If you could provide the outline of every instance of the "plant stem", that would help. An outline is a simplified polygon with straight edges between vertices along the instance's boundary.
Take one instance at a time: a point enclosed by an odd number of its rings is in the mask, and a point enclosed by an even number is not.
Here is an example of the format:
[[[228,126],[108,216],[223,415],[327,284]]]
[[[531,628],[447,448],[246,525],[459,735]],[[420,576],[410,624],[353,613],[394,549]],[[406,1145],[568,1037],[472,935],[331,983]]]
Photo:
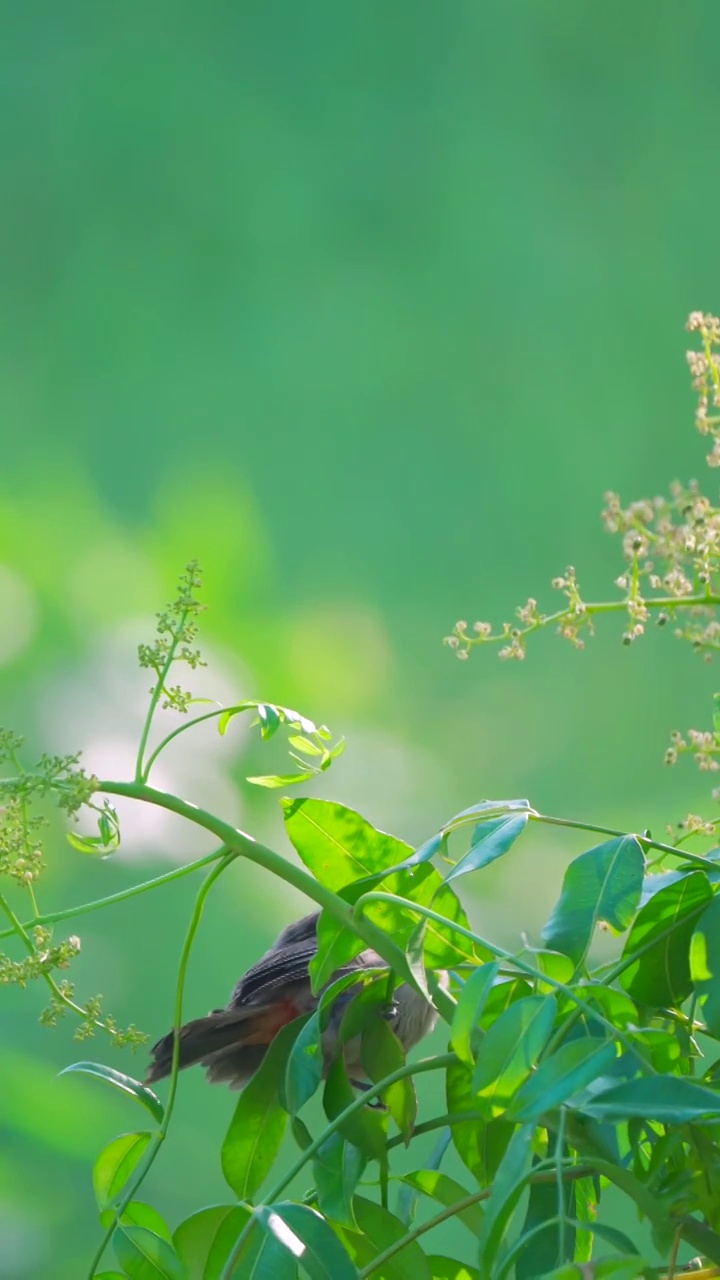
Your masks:
[[[88,1280],[93,1280],[105,1250],[127,1206],[134,1197],[153,1163],[167,1134],[174,1106],[178,1083],[180,1039],[179,1032],[182,1021],[182,1010],[186,975],[191,951],[203,912],[206,899],[215,881],[238,855],[229,851],[218,864],[208,874],[199,891],[183,945],[179,965],[175,1001],[173,1030],[175,1031],[169,1093],[160,1129],[154,1134],[140,1173],[131,1183],[116,1209],[114,1218],[107,1230],[91,1263]]]
[[[172,632],[172,637],[164,664],[160,669],[154,668],[157,678],[157,682],[153,689],[141,734],[136,764],[135,779],[140,782],[143,778],[143,760],[155,712],[175,656],[176,650],[190,614],[189,608],[184,608],[181,613],[176,627]]]
[[[247,710],[257,709],[258,701],[245,701],[229,707],[221,707],[202,714],[178,726],[163,739],[148,757],[141,778],[136,779],[147,782],[152,766],[158,757],[168,744],[182,733],[209,719],[220,717],[227,712],[238,713]]]
[[[172,870],[150,880],[99,899],[54,912],[38,915],[28,921],[23,922],[23,927],[27,930],[38,925],[44,926],[92,912],[128,899],[181,878],[202,867],[207,866],[220,859],[228,851],[224,845],[217,850],[181,867]],[[11,929],[0,932],[0,940],[12,935],[17,931]]]

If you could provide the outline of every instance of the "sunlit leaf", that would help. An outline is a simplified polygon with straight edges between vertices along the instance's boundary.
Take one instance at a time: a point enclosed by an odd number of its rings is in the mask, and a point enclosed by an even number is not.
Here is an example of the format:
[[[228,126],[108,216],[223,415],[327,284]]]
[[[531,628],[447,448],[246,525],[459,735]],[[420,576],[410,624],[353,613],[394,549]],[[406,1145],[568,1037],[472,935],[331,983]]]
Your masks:
[[[291,735],[288,739],[288,743],[295,750],[305,755],[316,756],[321,756],[324,750],[314,742],[302,735]]]
[[[652,1006],[679,1005],[692,991],[692,981],[690,970],[690,945],[695,927],[712,897],[712,891],[704,872],[696,871],[669,885],[654,895],[638,913],[623,950],[623,959],[638,956],[620,977],[620,981],[634,999]]]
[[[358,1231],[352,1231],[344,1226],[339,1229],[339,1233],[352,1259],[358,1267],[370,1267],[376,1257],[405,1237],[406,1229],[403,1223],[385,1208],[371,1200],[358,1196],[354,1205],[358,1227]],[[428,1261],[418,1241],[411,1241],[384,1263],[378,1279],[387,1280],[433,1280]]]
[[[438,1255],[432,1255],[427,1258],[432,1274],[433,1280],[479,1280],[479,1271],[474,1267],[469,1266],[455,1259]]]
[[[272,1042],[260,1067],[242,1091],[221,1150],[222,1171],[228,1184],[241,1201],[252,1197],[265,1179],[276,1158],[286,1129],[288,1114],[281,1104],[279,1092],[291,1046],[302,1025],[299,1019],[282,1028]]]
[[[165,1240],[143,1227],[130,1226],[117,1228],[113,1235],[113,1245],[117,1258],[127,1275],[133,1280],[187,1280],[184,1268],[174,1248]]]
[[[720,898],[715,897],[703,912],[697,924],[691,941],[690,958],[690,968],[695,990],[699,999],[699,1004],[708,1029],[713,1036],[720,1039]]]
[[[119,1220],[119,1225],[125,1226],[129,1225],[145,1227],[169,1242],[172,1242],[172,1234],[167,1224],[162,1216],[154,1207],[139,1201],[131,1201],[126,1207]],[[101,1225],[107,1229],[116,1222],[116,1213],[114,1209],[109,1208],[100,1212],[99,1216]]]
[[[476,1092],[495,1105],[504,1106],[534,1066],[551,1033],[557,1012],[557,1004],[554,996],[531,996],[514,1003],[489,1027],[476,1063],[473,1082]]]
[[[657,1120],[668,1124],[680,1124],[711,1117],[720,1117],[720,1094],[684,1077],[657,1075],[630,1080],[605,1090],[582,1102],[582,1113],[615,1123],[634,1117]]]
[[[403,1182],[426,1196],[435,1200],[445,1207],[450,1207],[468,1198],[470,1192],[454,1179],[438,1170],[428,1169],[420,1169],[403,1176]],[[460,1210],[456,1216],[469,1230],[474,1236],[478,1235],[481,1227],[483,1215],[481,1204],[477,1203]]]
[[[498,962],[491,961],[473,970],[462,987],[453,1016],[450,1035],[450,1046],[460,1059],[470,1065],[474,1065],[473,1037],[479,1025],[479,1020],[499,970]]]
[[[541,936],[549,948],[569,955],[577,964],[584,958],[597,924],[602,921],[618,932],[625,930],[633,919],[641,894],[644,869],[644,857],[640,844],[634,836],[628,835],[610,840],[582,854],[571,862],[565,873],[561,896]]]
[[[356,1223],[353,1207],[353,1199],[356,1187],[366,1167],[366,1155],[336,1131],[323,1143],[313,1159],[313,1175],[320,1211],[335,1222],[355,1229]]]
[[[270,775],[248,776],[245,781],[252,784],[270,789],[276,789],[301,783],[310,780],[316,776],[315,771],[309,771],[286,775]]]
[[[569,1041],[563,1044],[551,1057],[544,1060],[518,1091],[508,1111],[509,1118],[524,1122],[535,1119],[559,1106],[576,1093],[604,1074],[616,1059],[616,1048],[613,1042],[599,1043],[597,1039],[589,1037]]]
[[[508,851],[527,825],[528,815],[523,814],[492,819],[476,826],[470,850],[446,875],[445,880],[449,882],[470,872],[480,870],[500,857]]]
[[[311,1280],[356,1280],[357,1270],[338,1236],[320,1214],[308,1206],[287,1201],[269,1206],[262,1206],[256,1212],[261,1225],[269,1235],[273,1235],[301,1265],[303,1270]]]
[[[468,1120],[456,1120],[452,1127],[452,1141],[459,1156],[481,1186],[490,1185],[514,1130],[514,1125],[502,1118],[486,1121],[486,1107],[481,1112],[473,1086],[473,1070],[459,1060],[449,1066],[446,1073],[446,1097],[448,1113],[454,1116],[467,1112]]]
[[[103,1211],[117,1199],[147,1148],[152,1136],[150,1132],[138,1132],[123,1135],[115,1139],[102,1151],[93,1168],[93,1184],[98,1207]]]
[[[173,1244],[187,1272],[187,1280],[219,1280],[233,1248],[250,1216],[249,1210],[240,1205],[217,1205],[199,1210],[178,1225],[173,1236]]]
[[[102,1080],[134,1098],[144,1106],[158,1123],[162,1123],[164,1115],[164,1108],[156,1094],[140,1082],[131,1077],[102,1064],[86,1061],[82,1061],[70,1065],[57,1074],[60,1076],[71,1073],[80,1073],[90,1075]]]

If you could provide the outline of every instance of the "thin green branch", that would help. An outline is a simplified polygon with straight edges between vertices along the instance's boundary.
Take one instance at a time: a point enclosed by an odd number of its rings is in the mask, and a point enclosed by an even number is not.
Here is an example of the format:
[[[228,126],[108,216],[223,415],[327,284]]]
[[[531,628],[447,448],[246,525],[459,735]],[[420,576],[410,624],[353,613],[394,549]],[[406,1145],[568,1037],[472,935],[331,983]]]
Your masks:
[[[116,1209],[113,1221],[107,1229],[92,1261],[88,1280],[93,1280],[106,1248],[129,1203],[133,1199],[155,1160],[168,1131],[174,1107],[178,1081],[180,1040],[179,1033],[182,1022],[182,1010],[186,975],[192,947],[199,927],[206,899],[214,883],[238,855],[229,851],[207,876],[198,893],[183,945],[179,964],[176,990],[173,1025],[174,1037],[172,1063],[168,1098],[160,1128],[153,1136],[140,1172],[131,1182]]]
[[[224,845],[215,851],[191,862],[138,885],[133,886],[102,898],[57,911],[36,916],[30,920],[23,922],[23,927],[27,930],[37,926],[45,926],[86,914],[131,898],[181,878],[203,867],[217,861],[228,851]],[[0,932],[0,940],[12,935],[16,932],[13,928]]]
[[[144,756],[154,716],[168,676],[179,644],[191,612],[190,608],[186,606],[180,614],[177,625],[172,632],[172,639],[169,645],[165,661],[161,667],[153,667],[157,677],[157,682],[151,694],[150,701],[141,733],[136,763],[135,779],[140,782],[144,777],[143,766]]]
[[[66,994],[62,990],[50,972],[42,971],[40,976],[49,988],[55,1000],[76,1014],[86,1023],[90,1021],[97,1028],[107,1032],[108,1028],[104,1022],[95,1018],[89,1019],[88,1011],[74,1001]],[[1,935],[6,937],[8,932],[20,938],[29,955],[35,958],[36,950],[26,928],[19,920],[5,898],[0,895],[0,907],[5,913],[12,925],[12,929]]]
[[[229,707],[220,707],[200,715],[179,725],[163,739],[148,757],[140,780],[147,782],[149,777],[152,766],[158,757],[168,744],[181,734],[201,723],[213,718],[219,718],[227,712],[232,713],[240,713],[246,710],[257,709],[258,701],[245,701]]]

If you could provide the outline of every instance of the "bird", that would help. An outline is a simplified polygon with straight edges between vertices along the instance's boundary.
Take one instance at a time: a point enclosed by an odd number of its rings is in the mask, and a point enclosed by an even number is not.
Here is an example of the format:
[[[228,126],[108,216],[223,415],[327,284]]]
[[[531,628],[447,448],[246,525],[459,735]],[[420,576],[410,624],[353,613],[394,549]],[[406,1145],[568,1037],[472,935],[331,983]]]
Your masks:
[[[179,1070],[202,1064],[211,1084],[225,1084],[236,1090],[244,1087],[259,1067],[273,1039],[286,1024],[316,1009],[322,992],[312,993],[309,966],[318,949],[317,928],[320,912],[311,913],[284,928],[273,945],[238,981],[226,1006],[185,1024],[180,1028]],[[405,983],[395,989],[391,1001],[381,1012],[406,1052],[434,1028],[438,1012],[420,993]],[[342,1014],[361,984],[353,984],[341,992],[334,1002],[322,1040],[325,1075],[340,1051],[338,1032]],[[148,1086],[171,1074],[175,1034],[172,1030],[151,1047],[151,1060],[144,1082]],[[345,975],[387,965],[376,952],[368,948],[333,974],[327,986]],[[344,1046],[343,1052],[348,1075],[361,1074],[359,1037]],[[439,974],[440,986],[447,986],[447,974]]]

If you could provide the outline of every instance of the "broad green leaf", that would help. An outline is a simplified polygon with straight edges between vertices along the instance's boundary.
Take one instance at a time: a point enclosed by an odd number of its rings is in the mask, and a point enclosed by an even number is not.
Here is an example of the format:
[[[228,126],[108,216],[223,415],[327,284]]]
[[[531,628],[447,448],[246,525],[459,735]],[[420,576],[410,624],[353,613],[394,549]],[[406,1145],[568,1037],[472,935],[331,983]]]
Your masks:
[[[278,1240],[300,1264],[303,1270],[311,1280],[356,1280],[357,1269],[338,1236],[320,1214],[308,1206],[290,1202],[282,1202],[274,1205],[261,1207],[256,1211],[263,1229]]]
[[[691,941],[690,956],[690,968],[695,990],[699,998],[699,1004],[709,1031],[715,1038],[720,1038],[720,897],[715,897],[705,909],[700,917]]]
[[[544,1060],[518,1091],[508,1111],[509,1118],[522,1122],[533,1120],[559,1106],[576,1093],[604,1074],[617,1057],[614,1042],[600,1043],[596,1038],[588,1037],[565,1042],[550,1058]]]
[[[575,1189],[572,1182],[564,1182],[562,1206],[559,1205],[558,1188],[555,1181],[531,1183],[526,1214],[516,1248],[515,1274],[516,1280],[528,1280],[545,1275],[560,1263],[570,1261],[574,1258],[575,1235],[574,1228],[568,1220],[574,1218]],[[561,1238],[558,1221],[553,1221],[562,1210],[565,1220],[565,1249],[561,1256]],[[534,1156],[532,1169],[533,1173],[541,1163],[539,1157]],[[523,1237],[534,1232],[527,1246],[523,1248]],[[544,1230],[534,1231],[544,1223],[548,1224]]]
[[[339,1234],[350,1256],[358,1267],[370,1267],[375,1257],[407,1235],[405,1226],[391,1213],[380,1205],[363,1197],[356,1197],[354,1205],[359,1231],[352,1231],[345,1227],[339,1227]],[[382,1271],[376,1280],[433,1280],[427,1258],[417,1241],[411,1241],[383,1265]]]
[[[575,1183],[575,1214],[577,1221],[575,1241],[575,1261],[583,1263],[591,1260],[593,1246],[593,1235],[592,1228],[596,1222],[599,1197],[599,1187],[595,1178],[591,1177],[579,1178]]]
[[[232,1250],[250,1216],[248,1209],[240,1205],[216,1205],[198,1211],[179,1224],[173,1235],[173,1244],[187,1274],[186,1280],[221,1280],[222,1273]]]
[[[534,1066],[552,1031],[557,1011],[557,1002],[554,996],[532,996],[514,1002],[489,1028],[478,1055],[473,1081],[476,1092],[495,1106],[504,1107]]]
[[[480,1271],[455,1259],[432,1254],[428,1259],[432,1273],[433,1280],[479,1280]]]
[[[295,1038],[288,1057],[284,1081],[283,1106],[293,1117],[317,1090],[321,1082],[324,1062],[320,1040],[320,1011],[316,1011],[305,1023]]]
[[[336,1223],[356,1228],[353,1204],[354,1192],[366,1166],[366,1157],[359,1149],[337,1132],[329,1137],[313,1158],[313,1175],[320,1211]]]
[[[102,1064],[86,1061],[82,1061],[70,1065],[58,1073],[59,1076],[71,1073],[81,1073],[90,1075],[105,1081],[120,1090],[132,1096],[146,1108],[158,1123],[162,1123],[164,1115],[164,1108],[156,1094],[140,1082],[131,1077]]]
[[[575,967],[570,957],[560,952],[541,948],[525,948],[522,953],[522,958],[530,961],[540,972],[556,982],[560,982],[567,985],[572,981]],[[554,990],[552,983],[537,982],[537,991]]]
[[[473,1040],[479,1025],[479,1020],[499,970],[498,962],[493,961],[480,966],[471,973],[462,987],[453,1016],[450,1037],[450,1047],[464,1063],[473,1066],[475,1059],[473,1049]]]
[[[624,931],[630,924],[636,911],[641,894],[644,869],[644,855],[636,838],[630,834],[610,840],[580,855],[567,867],[560,898],[541,936],[549,948],[568,954],[577,965],[584,959],[596,925],[602,920],[618,933]]]
[[[184,1268],[173,1246],[163,1239],[144,1227],[118,1227],[113,1235],[113,1245],[118,1261],[131,1280],[187,1280]]]
[[[396,1214],[406,1227],[410,1226],[414,1219],[421,1196],[421,1191],[413,1187],[406,1181],[399,1189],[396,1207]],[[452,1139],[451,1127],[440,1130],[440,1134],[433,1148],[425,1160],[425,1169],[431,1172],[438,1171]]]
[[[115,1139],[102,1151],[93,1168],[93,1184],[98,1207],[102,1210],[113,1204],[122,1191],[145,1151],[152,1137],[150,1132],[137,1132],[123,1135]]]
[[[448,1067],[446,1075],[446,1097],[448,1113],[454,1116],[467,1112],[469,1117],[467,1121],[457,1120],[452,1126],[452,1141],[460,1157],[481,1187],[488,1186],[492,1181],[514,1130],[514,1126],[503,1118],[487,1121],[485,1108],[480,1112],[472,1081],[473,1069],[458,1061]]]
[[[485,800],[458,813],[445,825],[444,830],[449,830],[459,825],[464,825],[476,816],[480,816],[492,814],[527,810],[529,814],[533,811],[527,799],[514,799],[512,800]]]
[[[288,743],[297,751],[310,756],[322,756],[323,749],[309,739],[301,735],[291,735],[288,739]]]
[[[392,869],[413,852],[408,845],[376,829],[356,812],[338,804],[308,798],[282,801],[288,836],[305,864],[321,883],[335,891],[344,890],[343,897],[353,900],[346,888],[363,879],[368,889],[381,879],[385,890],[427,906],[467,929],[467,917],[453,890],[443,882],[439,873],[427,863],[391,874]],[[424,957],[427,968],[449,968],[477,956],[473,943],[436,921],[428,921]],[[335,923],[331,924],[321,917],[318,935],[320,945],[318,960],[311,968],[317,990],[319,967],[329,977],[327,961],[323,962],[323,952],[327,952],[334,938],[332,971],[359,953],[366,945]],[[369,905],[366,915],[404,948],[418,921],[417,916],[401,906],[386,901]]]
[[[387,1135],[388,1112],[365,1107],[351,1114],[341,1125],[340,1131],[346,1139],[372,1158],[380,1158],[384,1155]],[[323,1106],[328,1119],[334,1120],[345,1111],[356,1098],[346,1073],[342,1056],[338,1056],[332,1064],[327,1076],[323,1097]]]
[[[457,1181],[438,1170],[430,1169],[422,1169],[403,1175],[403,1182],[424,1195],[435,1200],[445,1207],[450,1207],[467,1198],[471,1193]],[[483,1214],[481,1203],[470,1206],[458,1212],[457,1217],[469,1230],[474,1236],[478,1235],[482,1224]]]
[[[679,1006],[692,990],[689,953],[693,933],[696,925],[712,897],[712,889],[703,871],[696,871],[669,885],[654,895],[638,913],[623,950],[623,959],[636,958],[620,977],[621,983],[635,1000],[654,1007]]]
[[[485,1203],[482,1227],[478,1240],[479,1262],[481,1280],[492,1280],[497,1252],[511,1217],[524,1190],[530,1171],[532,1126],[523,1126],[513,1133],[493,1180],[490,1195]]]
[[[656,1075],[634,1079],[609,1088],[582,1102],[582,1112],[598,1119],[616,1123],[635,1117],[656,1120],[670,1124],[681,1124],[702,1119],[720,1117],[720,1093],[697,1084],[684,1077]]]
[[[387,1022],[377,1014],[370,1025],[363,1031],[361,1041],[361,1060],[367,1076],[375,1083],[396,1071],[405,1064],[405,1054],[399,1040]],[[407,1144],[411,1139],[417,1113],[417,1099],[412,1079],[407,1076],[383,1090],[382,1099]]]
[[[119,1221],[119,1226],[138,1226],[145,1227],[169,1242],[172,1243],[172,1235],[167,1224],[162,1216],[154,1207],[139,1201],[131,1201],[124,1210]],[[101,1225],[107,1230],[116,1222],[116,1211],[110,1208],[100,1212],[99,1216]]]
[[[232,1269],[232,1280],[298,1280],[298,1258],[278,1236],[276,1232],[264,1229],[260,1210],[256,1210],[253,1227],[243,1242]],[[294,1239],[291,1232],[287,1232],[286,1238]]]
[[[279,1091],[291,1046],[301,1026],[299,1019],[282,1028],[272,1042],[260,1067],[242,1091],[221,1150],[222,1171],[228,1184],[240,1200],[250,1199],[262,1184],[274,1162],[283,1139],[289,1114],[281,1106]]]
[[[470,872],[482,869],[507,852],[527,825],[528,815],[524,814],[495,818],[478,825],[475,830],[470,850],[449,872],[444,879],[446,883]]]

